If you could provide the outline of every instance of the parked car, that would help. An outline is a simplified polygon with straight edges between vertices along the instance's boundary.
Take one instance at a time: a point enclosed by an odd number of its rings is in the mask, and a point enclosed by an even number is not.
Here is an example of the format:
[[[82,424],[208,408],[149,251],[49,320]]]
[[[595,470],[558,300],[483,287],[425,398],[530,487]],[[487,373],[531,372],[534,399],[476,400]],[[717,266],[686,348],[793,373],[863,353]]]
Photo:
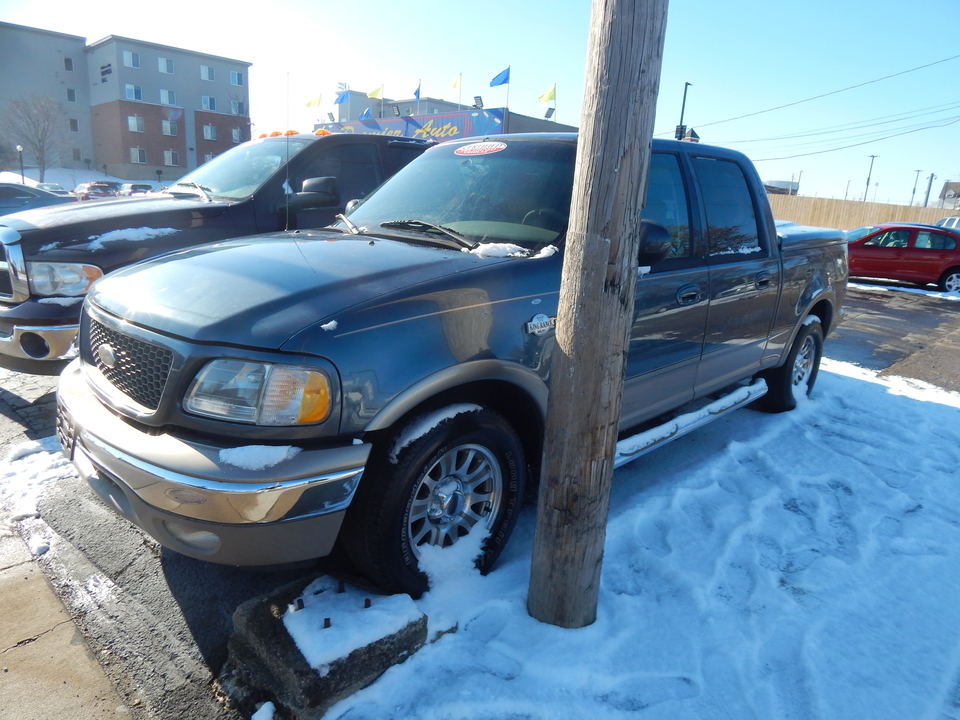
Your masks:
[[[851,230],[847,234],[850,270],[851,276],[902,281],[924,285],[936,283],[942,291],[960,292],[960,231],[938,226],[903,223],[882,223]]]
[[[115,197],[120,186],[119,183],[103,181],[105,182],[97,182],[81,184],[75,191],[78,198],[82,201],[111,197]]]
[[[121,197],[126,196],[141,195],[151,192],[153,189],[152,185],[141,183],[123,183],[120,187],[116,194]]]
[[[56,183],[39,183],[36,188],[58,195],[71,198],[76,199],[72,193]]]
[[[936,226],[948,228],[953,229],[960,229],[960,216],[951,216],[942,218],[936,222]]]
[[[0,215],[5,215],[31,209],[73,202],[77,198],[55,194],[42,189],[15,183],[0,183]]]
[[[0,368],[39,374],[58,374],[75,354],[73,347],[83,297],[95,279],[115,269],[166,252],[234,237],[283,229],[323,227],[332,223],[350,200],[361,199],[434,142],[427,140],[381,136],[323,133],[282,135],[257,139],[231,148],[173,183],[165,191],[128,198],[110,198],[0,217]]]
[[[386,590],[419,593],[427,586],[417,562],[425,546],[450,546],[475,529],[490,532],[478,565],[486,571],[502,549],[518,516],[526,482],[539,476],[565,238],[573,186],[576,134],[546,133],[453,140],[428,149],[330,228],[252,236],[173,253],[118,271],[96,283],[83,306],[78,359],[60,377],[58,430],[64,450],[105,504],[178,553],[214,562],[258,566],[326,556],[338,540],[359,569]],[[699,144],[654,139],[636,266],[638,271],[620,424],[623,431],[732,389],[713,410],[674,417],[669,431],[648,433],[662,442],[761,397],[772,411],[789,410],[813,388],[825,337],[839,320],[847,275],[845,235],[838,230],[793,226],[776,229],[760,176],[744,154]]]

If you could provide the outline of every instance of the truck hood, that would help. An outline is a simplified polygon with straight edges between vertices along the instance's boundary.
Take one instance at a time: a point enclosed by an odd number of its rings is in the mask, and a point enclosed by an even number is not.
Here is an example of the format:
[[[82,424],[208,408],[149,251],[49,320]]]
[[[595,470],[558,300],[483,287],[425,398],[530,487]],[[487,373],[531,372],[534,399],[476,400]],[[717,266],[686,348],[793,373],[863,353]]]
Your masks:
[[[317,323],[322,323],[359,304],[376,300],[401,290],[482,265],[486,267],[505,260],[479,257],[466,252],[366,236],[345,235],[334,231],[305,231],[254,236],[182,251],[115,272],[97,282],[88,297],[88,302],[137,325],[190,341],[275,350],[297,333]]]
[[[0,218],[0,224],[10,227],[21,235],[21,244],[26,252],[31,252],[44,243],[58,242],[62,248],[86,244],[102,234],[120,229],[136,228],[153,229],[184,229],[200,220],[222,214],[230,205],[223,202],[206,202],[196,199],[158,194],[153,196],[69,203],[11,214]]]

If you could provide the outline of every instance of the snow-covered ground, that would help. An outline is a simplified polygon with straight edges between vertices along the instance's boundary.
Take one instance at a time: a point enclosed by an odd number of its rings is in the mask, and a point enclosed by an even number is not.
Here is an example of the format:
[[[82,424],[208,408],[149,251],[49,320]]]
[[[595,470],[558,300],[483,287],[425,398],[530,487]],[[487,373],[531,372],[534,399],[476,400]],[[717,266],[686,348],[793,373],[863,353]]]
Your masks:
[[[148,180],[130,180],[109,175],[97,170],[57,168],[48,168],[44,176],[44,183],[58,183],[64,190],[72,191],[81,183],[107,180],[121,183],[132,182],[149,184],[156,187],[158,183]],[[3,171],[0,174],[0,182],[13,183],[21,183],[21,177],[20,172]],[[37,169],[28,167],[23,175],[27,185],[34,186],[39,182]]]
[[[493,573],[481,578],[457,548],[426,559],[438,582],[417,604],[435,629],[459,628],[387,672],[373,685],[335,706],[326,718],[506,719],[659,718],[942,720],[960,717],[960,396],[911,380],[887,377],[850,365],[825,359],[813,398],[783,416],[740,410],[615,472],[596,624],[570,631],[536,622],[525,612],[534,518],[529,508]],[[51,441],[16,448],[0,468],[0,501],[18,517],[29,517],[43,488],[69,470]],[[305,621],[294,637],[303,648],[324,641]],[[256,719],[267,720],[274,714],[266,705]]]

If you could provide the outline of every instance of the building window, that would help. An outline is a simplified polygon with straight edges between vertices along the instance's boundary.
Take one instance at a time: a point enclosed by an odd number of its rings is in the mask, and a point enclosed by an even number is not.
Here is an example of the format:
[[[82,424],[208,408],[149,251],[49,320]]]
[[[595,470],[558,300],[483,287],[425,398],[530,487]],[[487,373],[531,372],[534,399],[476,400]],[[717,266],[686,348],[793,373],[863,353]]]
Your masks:
[[[130,149],[130,159],[131,163],[140,164],[146,164],[146,153],[144,148],[134,147]]]
[[[128,130],[131,132],[144,133],[144,120],[142,117],[134,116],[127,116],[128,126]]]
[[[162,131],[163,135],[170,136],[177,136],[177,123],[174,121],[162,120]]]
[[[76,119],[69,119],[69,127],[71,132],[79,133],[80,130],[79,125],[79,121]]]
[[[164,152],[164,164],[167,166],[179,166],[179,154],[175,151],[169,150]]]
[[[81,150],[75,147],[72,151],[72,155],[73,161],[80,162],[81,160]]]
[[[73,62],[72,58],[66,57],[63,59],[64,67],[65,71],[73,72],[74,68]]]
[[[215,81],[215,70],[212,66],[200,65],[200,75],[201,79],[209,81]]]
[[[176,105],[176,98],[175,91],[162,89],[160,91],[160,103],[166,105]]]
[[[217,140],[217,130],[216,126],[210,125],[203,125],[203,137],[205,140],[209,140],[213,141]]]
[[[216,98],[209,96],[202,96],[202,109],[208,111],[216,111]]]
[[[231,71],[230,74],[230,84],[236,86],[244,86],[244,80],[243,73],[239,72]]]
[[[232,128],[232,143],[239,143],[243,142],[243,133],[241,128]]]
[[[69,87],[66,91],[67,97],[67,101],[73,103],[77,103],[77,97],[76,90]]]
[[[214,158],[216,156],[212,153],[206,153],[204,156],[204,163],[208,162]]]
[[[235,115],[244,115],[245,105],[243,101],[231,100],[231,113]]]
[[[123,51],[123,62],[124,66],[134,68],[140,68],[140,56],[138,52]]]
[[[125,89],[126,99],[131,100],[135,100],[142,101],[142,90],[141,86],[134,85],[130,84],[126,84]]]
[[[171,59],[160,57],[158,59],[158,66],[159,72],[166,74],[174,74],[174,61]]]

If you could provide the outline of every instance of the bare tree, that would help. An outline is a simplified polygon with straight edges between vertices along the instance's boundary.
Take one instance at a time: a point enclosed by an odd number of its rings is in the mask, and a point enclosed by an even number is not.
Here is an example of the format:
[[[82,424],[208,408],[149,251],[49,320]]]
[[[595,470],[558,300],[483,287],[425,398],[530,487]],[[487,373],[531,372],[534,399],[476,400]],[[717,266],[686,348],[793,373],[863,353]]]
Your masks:
[[[3,120],[5,130],[4,135],[23,147],[25,155],[32,160],[38,170],[40,182],[44,181],[46,169],[58,163],[64,147],[66,112],[56,99],[48,95],[30,95],[10,101],[8,109]]]

